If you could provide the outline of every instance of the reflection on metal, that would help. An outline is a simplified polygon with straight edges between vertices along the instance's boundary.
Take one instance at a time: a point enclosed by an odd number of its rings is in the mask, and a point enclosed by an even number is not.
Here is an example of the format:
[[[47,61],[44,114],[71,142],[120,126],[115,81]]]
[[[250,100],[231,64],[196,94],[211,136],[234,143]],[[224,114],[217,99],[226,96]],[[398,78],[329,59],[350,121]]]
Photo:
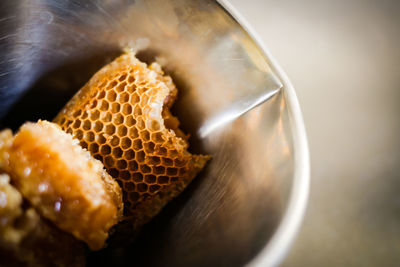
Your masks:
[[[168,205],[160,215],[142,230],[133,246],[119,250],[107,249],[100,258],[103,265],[128,265],[133,262],[139,266],[241,266],[247,263],[274,265],[282,258],[295,233],[304,210],[308,186],[308,154],[303,125],[295,94],[287,79],[249,34],[220,4],[211,0],[100,0],[82,1],[17,0],[0,2],[0,103],[1,125],[15,127],[26,120],[51,119],[65,103],[90,77],[94,72],[121,52],[125,47],[146,48],[138,53],[138,57],[147,62],[159,60],[178,86],[180,95],[175,111],[187,132],[193,134],[190,140],[194,151],[213,154],[213,160],[180,197]],[[233,119],[214,130],[218,116],[225,121]],[[206,127],[201,136],[197,132],[201,126]],[[280,91],[266,103],[262,103],[276,93],[282,84]],[[88,266],[97,264],[93,256]],[[218,115],[222,111],[230,116]]]
[[[229,104],[229,107],[219,112],[215,115],[211,116],[199,129],[198,133],[201,138],[205,138],[207,136],[213,131],[218,128],[223,126],[228,123],[231,122],[259,105],[265,102],[279,92],[280,88],[271,90],[270,90],[263,94],[255,97],[253,96],[246,97],[242,97],[241,99],[236,102]]]

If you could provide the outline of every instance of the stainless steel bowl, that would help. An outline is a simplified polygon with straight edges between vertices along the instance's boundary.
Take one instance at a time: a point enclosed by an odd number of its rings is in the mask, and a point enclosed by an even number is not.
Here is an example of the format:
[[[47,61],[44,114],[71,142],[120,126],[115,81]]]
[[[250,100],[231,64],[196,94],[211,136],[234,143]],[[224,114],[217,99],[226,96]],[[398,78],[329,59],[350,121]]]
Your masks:
[[[275,266],[282,260],[299,227],[307,201],[309,181],[309,160],[307,142],[300,110],[293,87],[286,76],[238,13],[226,1],[164,0],[107,0],[97,1],[18,0],[0,2],[0,87],[2,126],[16,127],[25,120],[51,119],[73,93],[81,87],[97,69],[117,55],[126,46],[140,50],[138,57],[145,61],[158,60],[173,78],[180,90],[180,97],[175,109],[185,130],[193,134],[191,140],[193,151],[213,154],[213,160],[180,197],[168,205],[139,235],[133,245],[119,249],[111,248],[90,257],[89,265],[97,261],[122,266],[132,264],[156,266]],[[197,129],[210,117],[241,99],[270,89],[273,83],[283,85],[281,92],[266,103],[258,106],[232,122],[224,125],[203,138],[196,135]]]

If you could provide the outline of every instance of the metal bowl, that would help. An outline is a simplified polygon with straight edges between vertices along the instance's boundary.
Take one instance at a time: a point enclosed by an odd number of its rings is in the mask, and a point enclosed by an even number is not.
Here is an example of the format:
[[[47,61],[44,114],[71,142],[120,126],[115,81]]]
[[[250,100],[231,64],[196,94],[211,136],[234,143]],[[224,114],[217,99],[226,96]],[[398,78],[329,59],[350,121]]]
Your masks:
[[[282,260],[290,245],[300,224],[307,201],[309,181],[309,160],[307,142],[300,110],[293,87],[286,76],[238,13],[226,1],[164,0],[112,0],[95,1],[18,0],[0,2],[0,91],[1,125],[16,128],[26,120],[51,119],[66,102],[90,77],[96,70],[119,54],[124,47],[132,47],[140,51],[138,57],[147,62],[158,60],[173,78],[180,90],[180,97],[174,111],[181,120],[184,129],[191,134],[192,151],[213,154],[213,160],[180,197],[173,201],[149,224],[141,232],[134,243],[121,249],[110,248],[89,257],[89,265],[99,262],[123,266],[132,264],[154,266],[274,266]],[[277,85],[282,86],[280,93],[231,122],[225,124],[203,138],[196,131],[213,115],[248,97],[267,92]]]

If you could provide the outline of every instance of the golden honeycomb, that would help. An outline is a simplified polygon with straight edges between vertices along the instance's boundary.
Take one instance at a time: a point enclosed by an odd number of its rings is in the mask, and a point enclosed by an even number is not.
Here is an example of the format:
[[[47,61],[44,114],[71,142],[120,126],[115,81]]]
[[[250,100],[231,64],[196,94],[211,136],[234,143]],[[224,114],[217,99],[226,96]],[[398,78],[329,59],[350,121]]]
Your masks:
[[[4,169],[4,167],[8,165],[9,159],[9,157],[8,150],[12,143],[13,137],[12,131],[10,129],[6,129],[1,131],[0,132],[0,171]]]
[[[124,209],[125,217],[131,219],[135,227],[144,224],[157,214],[167,202],[180,193],[203,167],[210,157],[201,155],[193,155],[187,151],[188,146],[187,137],[178,128],[179,122],[169,111],[177,95],[177,90],[170,77],[164,75],[159,65],[154,63],[149,66],[137,59],[133,54],[128,52],[119,57],[96,73],[90,80],[67,104],[56,117],[54,121],[80,141],[81,146],[85,148],[96,158],[102,161],[110,175],[116,179],[123,189]]]
[[[118,222],[122,214],[122,194],[119,186],[106,172],[102,163],[91,157],[90,153],[80,147],[78,141],[73,139],[72,136],[62,131],[58,125],[45,121],[40,121],[36,123],[25,123],[13,138],[11,144],[7,141],[7,148],[2,147],[3,155],[7,160],[3,160],[4,170],[11,176],[13,184],[40,214],[54,223],[59,228],[86,242],[92,250],[97,250],[102,248],[108,236],[109,229]]]
[[[71,235],[61,231],[42,219],[33,208],[24,203],[22,196],[18,190],[10,184],[10,179],[8,175],[4,173],[0,175],[0,266],[85,266],[85,251],[83,245]],[[4,137],[3,132],[0,132],[0,140]]]

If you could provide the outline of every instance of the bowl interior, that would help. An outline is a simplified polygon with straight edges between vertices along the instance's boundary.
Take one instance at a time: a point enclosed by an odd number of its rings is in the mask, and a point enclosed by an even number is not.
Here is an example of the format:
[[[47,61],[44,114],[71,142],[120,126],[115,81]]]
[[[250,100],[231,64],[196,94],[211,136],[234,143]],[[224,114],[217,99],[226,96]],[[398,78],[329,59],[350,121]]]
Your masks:
[[[52,119],[68,100],[101,66],[110,61],[126,47],[132,47],[140,51],[137,57],[146,62],[159,61],[173,78],[179,90],[179,99],[173,111],[178,115],[185,131],[192,134],[190,139],[192,152],[210,153],[213,158],[204,171],[192,182],[184,193],[172,202],[149,224],[145,226],[132,245],[95,253],[89,259],[89,265],[107,263],[122,266],[135,263],[141,266],[240,266],[250,261],[268,242],[275,232],[286,210],[294,175],[294,159],[293,130],[289,124],[290,113],[284,93],[280,93],[264,104],[257,107],[234,121],[219,128],[205,138],[200,138],[196,131],[209,117],[245,97],[269,90],[276,78],[264,54],[242,27],[216,1],[158,0],[72,1],[21,0],[1,2],[2,36],[0,62],[1,126],[16,128],[26,120]]]

